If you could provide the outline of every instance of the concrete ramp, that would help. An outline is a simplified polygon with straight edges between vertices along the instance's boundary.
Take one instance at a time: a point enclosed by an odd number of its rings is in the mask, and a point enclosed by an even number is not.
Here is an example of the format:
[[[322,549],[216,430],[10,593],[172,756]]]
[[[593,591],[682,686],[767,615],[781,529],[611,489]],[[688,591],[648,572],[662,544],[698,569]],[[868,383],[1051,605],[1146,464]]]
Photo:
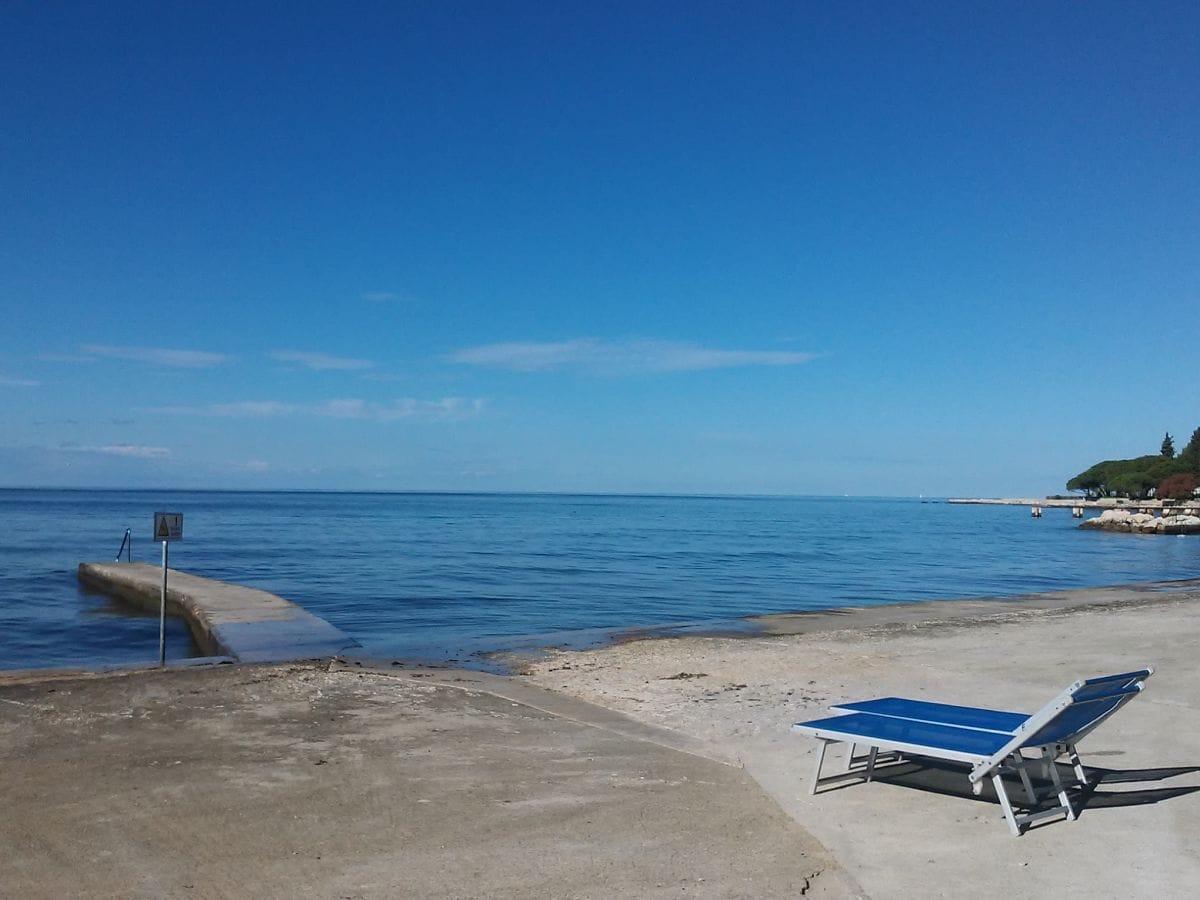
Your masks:
[[[169,570],[167,612],[184,618],[197,644],[206,655],[226,656],[240,662],[271,662],[328,657],[359,647],[358,643],[334,626],[282,597],[260,590]],[[157,611],[161,600],[162,568],[140,563],[81,563],[78,568],[78,580],[92,589],[150,611]]]

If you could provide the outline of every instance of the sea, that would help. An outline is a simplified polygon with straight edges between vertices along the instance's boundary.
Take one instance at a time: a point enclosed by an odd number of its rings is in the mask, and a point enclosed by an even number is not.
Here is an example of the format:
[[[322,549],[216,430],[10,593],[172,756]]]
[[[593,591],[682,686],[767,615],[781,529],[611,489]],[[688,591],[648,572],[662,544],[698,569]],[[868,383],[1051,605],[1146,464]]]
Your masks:
[[[132,560],[161,565],[161,545],[151,539],[156,511],[183,513],[184,538],[170,545],[170,568],[263,589],[290,599],[356,638],[371,657],[475,665],[499,651],[591,646],[641,631],[724,631],[745,627],[742,616],[956,598],[1002,598],[1033,592],[1200,577],[1200,536],[1143,536],[1082,530],[1067,510],[1049,509],[1037,520],[1026,507],[953,505],[927,498],[772,497],[515,494],[159,491],[0,489],[0,669],[139,665],[158,660],[158,619],[81,588],[75,576],[80,561],[113,561],[127,527],[132,535]],[[181,620],[168,622],[167,657],[178,660],[197,653]]]

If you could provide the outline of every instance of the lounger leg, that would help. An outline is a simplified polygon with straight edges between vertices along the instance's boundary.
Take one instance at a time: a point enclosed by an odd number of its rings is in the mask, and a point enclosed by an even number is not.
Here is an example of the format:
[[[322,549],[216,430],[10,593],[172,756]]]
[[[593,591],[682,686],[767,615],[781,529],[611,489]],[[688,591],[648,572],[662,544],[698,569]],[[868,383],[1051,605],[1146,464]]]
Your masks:
[[[1007,794],[1006,788],[999,773],[993,775],[993,782],[997,796],[999,800],[1011,831],[1014,836],[1020,836],[1021,830],[1018,824],[1013,810]]]
[[[1069,756],[1068,757],[1075,770],[1076,776],[1082,786],[1088,784],[1087,777],[1076,748],[1074,744],[1068,743],[1066,747]]]
[[[1044,752],[1048,765],[1051,780],[1060,802],[1066,813],[1068,820],[1073,821],[1077,818],[1069,799],[1068,794],[1059,777],[1054,761],[1054,753],[1047,748]]]
[[[852,742],[849,746],[845,761],[845,770],[850,771],[853,766],[856,744]]]
[[[820,743],[820,748],[817,756],[816,765],[810,791],[810,795],[815,795],[820,781],[821,770],[827,747],[830,742],[823,740]]]
[[[878,747],[872,746],[869,752],[866,770],[865,769],[866,782],[871,782],[872,780],[878,752]]]
[[[1013,766],[1019,776],[1029,802],[1032,806],[1037,803],[1037,797],[1028,774],[1026,770],[1027,766],[1026,761],[1018,751],[1017,753],[1012,754]]]

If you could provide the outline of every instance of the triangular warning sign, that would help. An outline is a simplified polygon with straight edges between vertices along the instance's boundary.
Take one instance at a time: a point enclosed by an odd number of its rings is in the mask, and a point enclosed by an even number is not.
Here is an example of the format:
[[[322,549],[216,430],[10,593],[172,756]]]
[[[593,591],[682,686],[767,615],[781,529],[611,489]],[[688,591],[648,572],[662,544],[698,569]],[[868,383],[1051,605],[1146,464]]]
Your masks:
[[[156,534],[156,538],[166,539],[169,538],[169,532],[166,517],[159,518],[159,526]]]

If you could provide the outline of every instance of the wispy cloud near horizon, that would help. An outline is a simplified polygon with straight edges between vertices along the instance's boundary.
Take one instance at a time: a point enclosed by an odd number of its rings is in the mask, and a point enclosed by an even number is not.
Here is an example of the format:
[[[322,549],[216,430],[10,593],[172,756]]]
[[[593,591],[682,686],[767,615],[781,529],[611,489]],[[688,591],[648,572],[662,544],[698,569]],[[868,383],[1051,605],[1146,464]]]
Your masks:
[[[295,364],[310,369],[320,371],[345,371],[362,370],[374,368],[376,364],[370,360],[355,358],[340,357],[319,352],[312,352],[288,350],[273,351],[270,356],[277,361]]]
[[[167,448],[142,445],[121,444],[93,446],[66,446],[62,448],[71,452],[94,453],[140,459],[158,459],[170,457],[172,452]]]
[[[252,473],[260,473],[269,471],[272,467],[267,461],[258,459],[251,459],[253,460],[228,462],[226,465],[234,471]]]
[[[171,415],[194,415],[212,417],[269,418],[291,416],[307,416],[339,419],[387,422],[404,420],[455,421],[474,417],[482,412],[486,404],[482,398],[447,397],[434,400],[403,398],[382,402],[353,398],[332,400],[316,404],[293,403],[272,400],[260,401],[243,401],[202,406],[175,406],[151,408],[148,412]]]
[[[116,346],[101,344],[82,345],[81,350],[89,356],[139,362],[170,367],[191,368],[211,368],[231,362],[232,358],[225,354],[211,352],[168,348]]]
[[[725,350],[689,343],[640,339],[617,341],[583,338],[556,342],[514,342],[490,344],[460,350],[448,356],[451,362],[529,372],[574,368],[605,375],[623,375],[650,372],[677,372],[752,366],[791,366],[806,363],[815,358],[816,354],[799,352],[754,350]]]

